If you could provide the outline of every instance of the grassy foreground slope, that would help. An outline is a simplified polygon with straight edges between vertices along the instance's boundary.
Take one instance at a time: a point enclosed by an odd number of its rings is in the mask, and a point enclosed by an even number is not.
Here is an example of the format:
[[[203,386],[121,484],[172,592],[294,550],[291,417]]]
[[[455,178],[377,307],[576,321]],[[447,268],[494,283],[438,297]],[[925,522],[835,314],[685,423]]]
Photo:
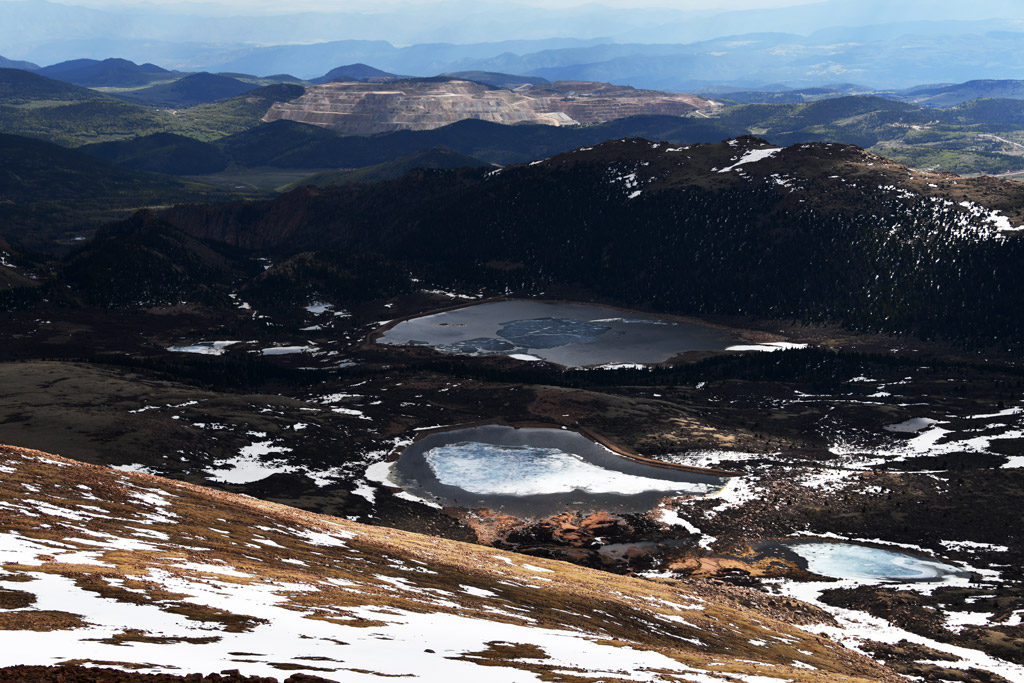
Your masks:
[[[262,675],[303,672],[340,681],[362,672],[434,680],[525,680],[532,674],[547,680],[735,681],[747,676],[769,676],[798,682],[896,680],[896,676],[861,656],[782,621],[809,622],[821,616],[797,603],[775,601],[775,617],[762,607],[743,607],[769,599],[743,590],[702,584],[660,584],[420,535],[363,525],[152,476],[83,464],[35,451],[0,446],[0,511],[5,531],[0,537],[0,629],[5,630],[0,666],[23,664],[100,663],[157,672],[217,671],[229,668]]]

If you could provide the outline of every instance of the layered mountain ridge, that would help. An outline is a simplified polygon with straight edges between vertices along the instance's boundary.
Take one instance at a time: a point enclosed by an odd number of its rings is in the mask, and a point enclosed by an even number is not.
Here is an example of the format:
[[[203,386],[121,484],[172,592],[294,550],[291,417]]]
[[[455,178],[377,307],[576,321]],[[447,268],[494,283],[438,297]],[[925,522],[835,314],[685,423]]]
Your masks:
[[[119,87],[145,86],[157,80],[174,78],[177,74],[150,63],[138,64],[125,59],[111,58],[100,61],[93,59],[75,59],[40,68],[34,69],[39,75],[86,87],[110,86]]]
[[[501,169],[413,170],[403,177],[374,184],[298,188],[271,200],[181,205],[107,229],[75,257],[77,273],[110,272],[112,277],[76,277],[73,283],[61,280],[70,270],[58,268],[47,284],[56,299],[115,306],[221,299],[248,286],[235,278],[250,270],[253,255],[283,265],[302,252],[360,255],[358,270],[383,287],[375,295],[408,289],[410,272],[429,277],[440,286],[528,296],[563,291],[669,313],[741,315],[839,324],[858,330],[917,334],[978,345],[1012,346],[1023,331],[1014,304],[1024,287],[1017,264],[1024,249],[1024,187],[1008,181],[919,172],[852,146],[816,143],[780,148],[750,136],[710,145],[675,145],[630,139],[612,141],[543,160]],[[125,255],[137,249],[145,262],[167,265],[149,272],[119,269],[109,250]],[[299,269],[276,282],[285,301],[309,289]],[[169,258],[152,244],[173,244],[196,258]],[[85,168],[107,168],[75,152],[55,149]],[[153,176],[137,174],[111,182],[111,193]],[[42,209],[12,203],[2,207],[13,219]],[[383,178],[403,172],[401,164],[379,170]],[[212,261],[201,251],[210,248],[228,256]],[[142,278],[125,289],[118,276]],[[447,167],[473,163],[456,155]]]

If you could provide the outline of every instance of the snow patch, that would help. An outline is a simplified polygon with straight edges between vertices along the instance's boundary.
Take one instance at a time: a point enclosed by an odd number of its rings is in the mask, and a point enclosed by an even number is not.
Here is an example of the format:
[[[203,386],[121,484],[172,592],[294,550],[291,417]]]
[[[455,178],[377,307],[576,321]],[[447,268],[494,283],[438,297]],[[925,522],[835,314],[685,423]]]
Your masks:
[[[899,423],[884,426],[885,431],[900,433],[917,433],[938,423],[937,421],[929,418],[912,418]]]
[[[236,340],[234,341],[201,341],[191,345],[166,347],[166,350],[170,352],[187,353],[218,356],[223,355],[228,347],[242,342]]]
[[[760,344],[740,345],[729,346],[725,351],[742,352],[752,351],[757,352],[774,352],[783,350],[804,349],[808,347],[809,344],[785,342],[768,342]]]
[[[731,166],[718,170],[717,173],[724,173],[729,172],[743,165],[754,163],[764,160],[773,156],[784,148],[761,148],[747,151],[739,160]]]
[[[295,472],[296,468],[283,460],[274,460],[264,461],[263,457],[271,454],[289,452],[293,449],[282,446],[275,446],[272,441],[258,441],[242,448],[236,457],[219,461],[211,467],[204,470],[210,480],[222,483],[239,484],[244,484],[262,480],[274,474]]]
[[[266,356],[288,355],[306,353],[311,353],[317,351],[318,347],[311,345],[295,345],[291,346],[276,346],[264,348],[260,350],[261,355]]]

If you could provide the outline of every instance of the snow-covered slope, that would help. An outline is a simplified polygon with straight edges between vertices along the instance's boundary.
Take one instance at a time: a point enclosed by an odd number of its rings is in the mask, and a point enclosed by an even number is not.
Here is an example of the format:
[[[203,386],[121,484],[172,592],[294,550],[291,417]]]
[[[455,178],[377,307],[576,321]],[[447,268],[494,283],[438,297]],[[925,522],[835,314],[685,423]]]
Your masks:
[[[0,666],[74,662],[170,673],[209,672],[235,668],[246,674],[285,677],[297,671],[334,680],[362,680],[370,674],[446,681],[603,680],[780,683],[787,681],[893,680],[895,676],[859,655],[762,612],[742,607],[742,593],[705,584],[661,584],[389,529],[363,525],[147,475],[87,465],[35,451],[0,446]]]

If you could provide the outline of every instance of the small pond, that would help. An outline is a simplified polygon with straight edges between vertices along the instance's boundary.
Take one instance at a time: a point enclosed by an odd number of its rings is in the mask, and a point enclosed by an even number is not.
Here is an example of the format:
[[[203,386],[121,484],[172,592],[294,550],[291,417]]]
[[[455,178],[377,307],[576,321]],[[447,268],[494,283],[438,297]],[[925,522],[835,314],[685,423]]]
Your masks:
[[[507,300],[480,304],[415,318],[398,323],[377,340],[383,344],[428,346],[445,353],[469,355],[505,355],[527,360],[543,360],[569,367],[579,367],[615,364],[651,364],[663,362],[682,352],[696,350],[722,350],[738,342],[737,338],[710,326],[684,322],[597,305],[516,300]]]
[[[907,553],[848,543],[806,542],[794,542],[782,544],[805,561],[809,572],[833,578],[866,581],[937,581],[947,577],[965,575],[964,571],[952,565],[927,559]]]
[[[541,517],[568,511],[642,512],[652,509],[666,496],[707,495],[720,489],[725,482],[724,478],[630,460],[573,431],[548,428],[517,428],[494,425],[431,433],[403,452],[392,471],[397,483],[414,495],[437,500],[446,505],[469,508],[485,507],[521,517]]]

